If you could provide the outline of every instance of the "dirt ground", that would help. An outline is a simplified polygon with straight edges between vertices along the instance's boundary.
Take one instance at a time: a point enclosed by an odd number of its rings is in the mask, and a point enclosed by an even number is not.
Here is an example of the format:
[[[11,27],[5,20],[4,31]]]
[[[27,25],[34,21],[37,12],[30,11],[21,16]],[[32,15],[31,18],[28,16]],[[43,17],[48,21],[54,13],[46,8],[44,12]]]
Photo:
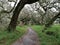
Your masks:
[[[28,29],[26,30],[28,30],[26,34],[21,38],[20,38],[11,45],[40,45],[39,39],[35,31],[33,31],[29,26]]]

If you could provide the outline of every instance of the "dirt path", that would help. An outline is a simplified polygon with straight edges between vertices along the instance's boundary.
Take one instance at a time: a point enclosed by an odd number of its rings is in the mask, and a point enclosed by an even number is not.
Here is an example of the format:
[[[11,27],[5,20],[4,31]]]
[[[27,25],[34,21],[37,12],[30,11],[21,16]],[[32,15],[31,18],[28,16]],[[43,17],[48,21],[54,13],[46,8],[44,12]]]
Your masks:
[[[39,45],[39,40],[37,35],[36,32],[34,32],[29,26],[28,30],[27,34],[26,34],[21,38],[17,40],[17,41],[12,44],[13,45]]]

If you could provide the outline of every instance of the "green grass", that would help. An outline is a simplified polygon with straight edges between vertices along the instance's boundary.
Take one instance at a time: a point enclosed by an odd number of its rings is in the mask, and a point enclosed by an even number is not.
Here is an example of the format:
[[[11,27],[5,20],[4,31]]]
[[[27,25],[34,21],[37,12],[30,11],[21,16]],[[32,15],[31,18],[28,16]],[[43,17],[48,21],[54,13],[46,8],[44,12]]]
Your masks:
[[[39,37],[40,43],[42,45],[60,45],[60,25],[54,25],[49,28],[44,32],[42,32],[42,30],[44,26],[34,25],[32,26],[31,26],[37,33]],[[47,35],[46,32],[48,31],[50,31],[54,32],[54,36],[53,34],[51,35]]]
[[[13,42],[19,38],[24,34],[25,34],[26,30],[26,26],[22,27],[17,26],[16,31],[8,33],[8,32],[4,30],[0,30],[0,45],[9,45]]]
[[[43,45],[60,45],[60,25],[54,25],[49,28],[46,30],[44,31],[46,32],[42,32],[42,30],[44,26],[36,25],[32,25],[34,26],[31,26],[37,33],[39,37],[40,44]],[[16,30],[18,30],[10,33],[6,32],[8,31],[0,30],[0,45],[9,45],[20,37],[24,34],[25,34],[25,33],[27,30],[26,31],[27,27],[28,26],[25,26],[21,27],[17,26]],[[51,35],[47,35],[46,33],[47,31],[51,31],[54,32],[54,36],[53,34]]]

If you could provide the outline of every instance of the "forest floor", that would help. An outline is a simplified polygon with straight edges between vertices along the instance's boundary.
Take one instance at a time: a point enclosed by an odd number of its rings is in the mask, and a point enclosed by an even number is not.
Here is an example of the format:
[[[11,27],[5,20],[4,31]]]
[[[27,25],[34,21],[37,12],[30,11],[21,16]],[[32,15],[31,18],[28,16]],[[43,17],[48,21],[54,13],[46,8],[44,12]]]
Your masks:
[[[11,43],[12,43],[17,40],[17,39],[22,37],[27,31],[27,26],[22,26],[24,27],[18,26],[17,26],[15,31],[14,32],[10,32],[10,33],[6,30],[4,29],[6,28],[2,28],[2,30],[0,27],[0,45],[11,45]]]
[[[44,31],[46,32],[42,32],[42,31],[44,28],[43,27],[45,26],[38,25],[34,25],[30,27],[38,34],[38,35],[40,43],[40,45],[60,45],[60,24],[55,24],[57,25],[53,25],[46,30]],[[52,32],[54,33],[47,34],[47,32]]]
[[[21,38],[20,38],[11,45],[39,45],[39,39],[36,32],[29,27],[28,27],[27,31],[28,30],[26,34]]]
[[[17,26],[16,29],[14,32],[11,32],[9,33],[3,29],[2,31],[0,27],[0,45],[23,45],[24,44],[24,45],[39,45],[40,44],[40,45],[60,45],[60,24],[53,25],[46,30],[45,30],[45,32],[42,32],[42,29],[44,29],[44,26],[41,25],[32,25],[30,26],[31,28],[28,28],[29,26],[28,25],[24,25],[24,26]],[[52,34],[47,34],[47,32],[52,32]],[[17,44],[17,43],[19,43]],[[28,29],[27,28],[28,28]],[[32,28],[32,29],[31,29]]]

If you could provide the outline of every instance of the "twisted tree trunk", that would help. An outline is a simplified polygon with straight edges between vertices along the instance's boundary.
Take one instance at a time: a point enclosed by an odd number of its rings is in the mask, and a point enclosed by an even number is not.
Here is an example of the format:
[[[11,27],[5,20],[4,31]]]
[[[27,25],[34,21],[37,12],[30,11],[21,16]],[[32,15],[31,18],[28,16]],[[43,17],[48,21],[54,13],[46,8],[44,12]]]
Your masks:
[[[10,23],[8,27],[8,28],[9,33],[10,31],[14,31],[16,29],[17,21],[20,11],[21,11],[25,4],[29,4],[34,3],[40,0],[20,0],[13,13],[13,15]]]
[[[17,20],[20,12],[24,6],[26,4],[22,2],[24,1],[20,1],[16,7],[13,13],[13,15],[10,23],[8,27],[8,30],[9,32],[15,30],[17,24]]]
[[[43,33],[46,29],[47,31],[47,28],[51,26],[56,19],[60,16],[60,12],[55,16],[46,24],[45,25],[44,29],[42,31]]]
[[[51,19],[46,25],[45,23],[45,27],[48,27],[53,24],[53,23],[60,15],[60,13],[59,13]]]

